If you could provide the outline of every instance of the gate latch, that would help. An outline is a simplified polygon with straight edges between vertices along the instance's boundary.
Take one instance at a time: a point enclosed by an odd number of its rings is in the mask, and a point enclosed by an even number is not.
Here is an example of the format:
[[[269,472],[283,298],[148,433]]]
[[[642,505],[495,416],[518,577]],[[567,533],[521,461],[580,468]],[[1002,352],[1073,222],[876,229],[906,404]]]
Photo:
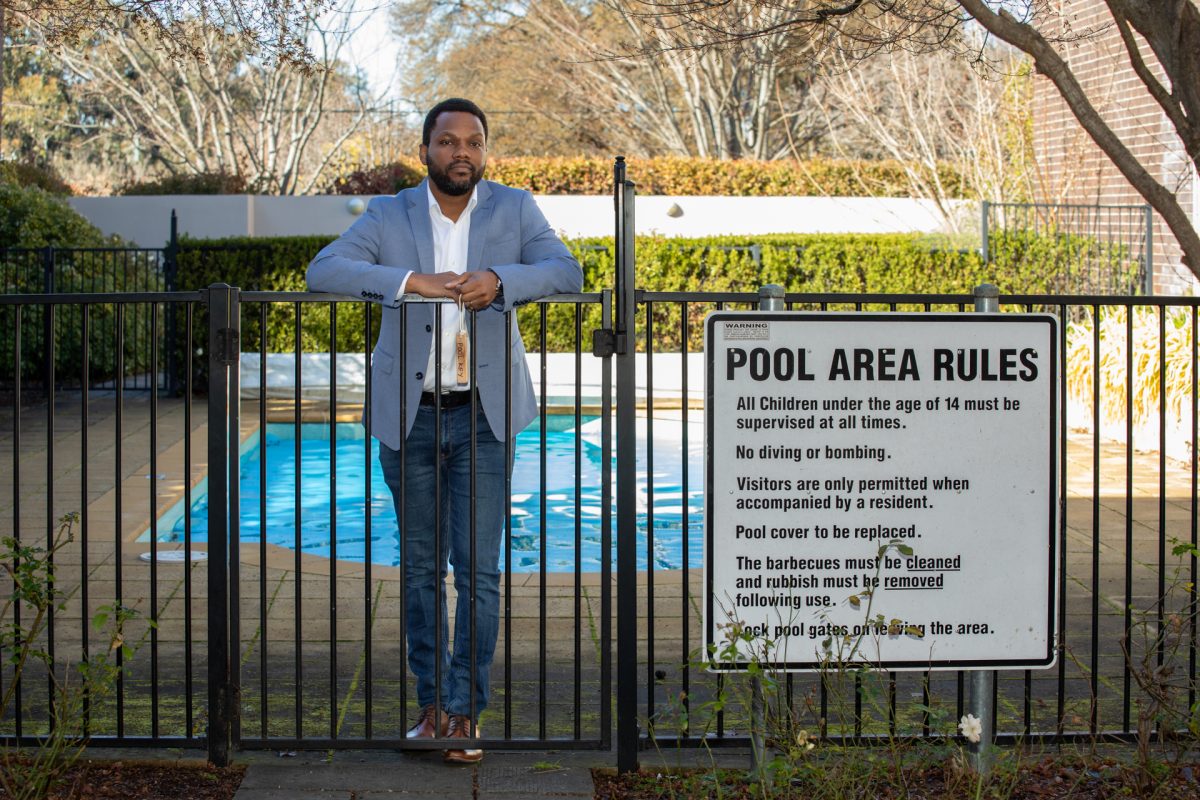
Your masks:
[[[238,363],[240,355],[240,332],[233,328],[221,328],[216,331],[216,351],[214,355],[217,363],[224,366],[230,366]]]

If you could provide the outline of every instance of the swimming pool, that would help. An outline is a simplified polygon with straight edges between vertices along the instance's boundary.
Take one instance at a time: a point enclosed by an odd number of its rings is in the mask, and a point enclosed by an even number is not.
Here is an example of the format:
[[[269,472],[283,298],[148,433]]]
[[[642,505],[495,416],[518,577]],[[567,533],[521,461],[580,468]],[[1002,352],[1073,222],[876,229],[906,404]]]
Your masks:
[[[547,416],[545,520],[541,515],[539,448],[540,430],[536,422],[517,436],[512,487],[512,572],[536,572],[540,569],[542,540],[544,534],[546,569],[552,572],[575,571],[577,549],[582,572],[601,569],[601,469],[598,419],[587,418],[577,435],[573,416]],[[331,506],[335,508],[337,558],[362,562],[366,557],[366,451],[364,427],[357,423],[336,424],[336,497],[331,504],[329,475],[330,427],[325,423],[300,424],[300,465],[295,464],[296,425],[285,423],[266,425],[265,448],[267,469],[265,534],[267,543],[290,549],[296,548],[296,478],[300,479],[300,545],[302,552],[327,557],[331,554]],[[690,459],[682,451],[678,422],[654,421],[653,515],[647,513],[650,490],[643,447],[638,447],[638,569],[646,569],[649,557],[657,570],[683,567],[683,543],[686,534],[688,567],[702,565],[703,517],[702,464],[697,463],[702,440],[695,424],[689,436]],[[400,546],[394,507],[378,461],[378,442],[372,440],[370,467],[370,557],[373,564],[399,565]],[[260,461],[264,455],[262,438],[255,434],[244,444],[240,459],[240,538],[243,543],[258,542],[265,531],[260,502]],[[159,543],[183,543],[185,506],[182,500],[158,519]],[[207,541],[207,480],[194,488],[190,517],[193,542]],[[581,489],[577,501],[575,489],[576,436],[581,437]],[[684,464],[688,465],[688,502],[681,496]],[[647,525],[653,516],[653,553],[647,553]],[[149,541],[148,530],[138,540]],[[506,569],[502,549],[500,569]],[[576,548],[576,521],[580,543]]]

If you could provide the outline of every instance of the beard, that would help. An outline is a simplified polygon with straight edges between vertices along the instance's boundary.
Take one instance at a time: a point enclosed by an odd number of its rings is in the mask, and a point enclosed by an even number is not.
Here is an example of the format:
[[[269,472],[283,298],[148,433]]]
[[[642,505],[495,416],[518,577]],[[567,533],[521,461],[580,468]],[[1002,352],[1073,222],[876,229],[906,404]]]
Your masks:
[[[454,162],[445,170],[438,169],[431,161],[428,165],[428,174],[430,178],[440,191],[449,196],[460,196],[470,193],[483,176],[483,168],[476,169],[473,165],[467,162]],[[449,175],[449,169],[460,165],[468,167],[471,171],[467,177],[461,180],[456,180]]]

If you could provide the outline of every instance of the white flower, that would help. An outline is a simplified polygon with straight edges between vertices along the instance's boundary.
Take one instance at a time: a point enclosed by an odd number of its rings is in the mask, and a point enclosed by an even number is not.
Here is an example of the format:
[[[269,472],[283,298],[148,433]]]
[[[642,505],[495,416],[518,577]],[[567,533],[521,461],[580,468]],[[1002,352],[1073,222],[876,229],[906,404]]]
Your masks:
[[[961,734],[971,743],[979,743],[982,735],[982,721],[972,714],[967,714],[962,717],[958,726]]]

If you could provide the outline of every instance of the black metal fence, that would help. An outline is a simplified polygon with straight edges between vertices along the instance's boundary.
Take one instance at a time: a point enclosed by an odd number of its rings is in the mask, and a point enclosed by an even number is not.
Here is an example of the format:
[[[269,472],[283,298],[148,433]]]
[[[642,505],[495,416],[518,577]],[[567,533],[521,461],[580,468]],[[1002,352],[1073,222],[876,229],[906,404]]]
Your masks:
[[[111,644],[91,623],[109,605],[135,608],[116,656],[123,669],[112,693],[90,698],[78,723],[96,745],[206,745],[217,762],[233,748],[440,747],[402,736],[417,707],[402,648],[405,637],[397,523],[376,521],[383,486],[371,476],[372,436],[353,424],[369,381],[370,349],[339,353],[339,320],[353,319],[369,346],[378,309],[359,300],[304,293],[246,292],[216,285],[203,292],[11,294],[0,296],[0,323],[15,402],[0,411],[0,446],[12,478],[0,487],[0,534],[50,548],[63,513],[80,512],[73,539],[55,554],[56,582],[68,594],[38,641],[64,674]],[[691,473],[703,398],[692,356],[700,351],[704,316],[711,310],[754,307],[756,293],[640,292],[633,281],[633,186],[622,183],[618,196],[617,272],[614,291],[549,298],[538,305],[537,324],[524,330],[540,385],[540,417],[527,437],[526,484],[510,487],[502,566],[502,626],[483,745],[507,748],[616,748],[620,767],[636,765],[640,748],[745,745],[751,724],[749,681],[707,673],[697,647],[701,588],[697,541],[702,511],[689,502],[702,488]],[[1063,320],[1061,395],[1084,399],[1066,408],[1059,433],[1061,489],[1060,658],[1053,670],[997,672],[997,724],[1002,741],[1127,740],[1164,722],[1143,716],[1145,676],[1170,674],[1172,703],[1194,708],[1196,679],[1197,407],[1197,298],[1004,296],[1004,309],[1049,311]],[[964,706],[964,673],[853,672],[779,675],[766,702],[778,723],[821,736],[859,741],[949,735]],[[183,333],[181,393],[127,392],[124,378],[134,369],[156,375],[168,354],[156,335],[131,360],[127,330],[136,313],[156,331],[170,313]],[[785,300],[793,310],[965,311],[973,298],[954,295],[792,295]],[[54,675],[27,670],[1,734],[27,742],[56,725]],[[50,375],[42,404],[25,403],[25,362],[54,363],[56,350],[73,338],[81,356],[73,376]],[[550,319],[573,319],[573,343],[566,353],[548,353]],[[31,318],[49,327],[39,347],[29,347],[25,326]],[[563,540],[551,539],[551,513],[569,518]],[[554,396],[550,359],[560,359],[562,397]],[[208,366],[204,393],[193,383],[198,360]],[[99,384],[93,367],[111,360],[111,375]],[[583,320],[598,309],[603,326],[588,331]],[[109,315],[114,327],[98,337],[97,321]],[[683,465],[674,477],[661,476],[667,462]],[[13,685],[6,658],[0,685]]]
[[[229,748],[413,747],[402,734],[417,709],[403,654],[402,604],[395,560],[380,553],[399,546],[394,527],[373,530],[369,512],[355,528],[345,509],[378,507],[382,485],[347,474],[372,463],[370,433],[347,433],[361,400],[342,383],[345,353],[314,366],[303,347],[274,358],[267,336],[256,341],[257,364],[240,369],[233,330],[283,304],[294,312],[292,336],[318,316],[336,332],[339,313],[352,301],[302,293],[253,293],[214,289],[201,293],[0,297],[0,326],[19,341],[21,319],[45,309],[78,309],[80,346],[89,351],[73,389],[51,386],[54,402],[30,407],[18,400],[6,411],[4,444],[12,478],[1,498],[4,534],[49,546],[62,513],[81,512],[73,544],[55,554],[58,579],[71,594],[41,642],[65,668],[104,647],[103,636],[87,623],[102,606],[118,603],[139,610],[125,637],[138,645],[112,695],[90,703],[86,725],[94,744],[208,745],[218,759]],[[504,610],[492,708],[484,720],[487,747],[610,747],[614,689],[618,749],[649,747],[745,745],[749,722],[747,681],[706,673],[698,650],[700,575],[695,538],[702,512],[688,501],[702,489],[686,465],[699,443],[692,425],[703,414],[690,361],[707,311],[755,306],[757,294],[633,293],[628,328],[597,337],[603,376],[589,398],[585,309],[598,304],[612,321],[620,304],[606,294],[551,298],[541,305],[541,318],[560,305],[579,321],[564,383],[576,389],[568,400],[553,398],[545,347],[533,357],[541,376],[541,418],[530,432],[533,483],[512,489],[502,567]],[[1060,660],[1051,671],[997,672],[997,728],[1003,740],[1126,740],[1137,736],[1143,678],[1166,665],[1180,703],[1195,703],[1195,557],[1173,547],[1196,544],[1196,299],[1009,296],[1005,309],[1048,311],[1071,323],[1062,343],[1063,393],[1080,380],[1098,400],[1084,413],[1069,405],[1060,434],[1063,488]],[[964,673],[857,673],[781,676],[773,702],[780,718],[827,737],[944,736],[964,709]],[[93,309],[109,304],[120,322],[136,307],[156,322],[171,305],[189,332],[202,306],[208,310],[211,381],[207,397],[186,386],[180,397],[96,387],[89,374]],[[955,296],[788,296],[791,309],[956,311],[970,308],[970,298]],[[26,739],[45,733],[53,691],[45,674],[26,673],[5,734]],[[596,515],[600,563],[594,573],[581,566],[588,512]],[[565,542],[551,542],[547,508],[564,504],[575,521]],[[1116,410],[1126,441],[1106,443],[1104,415]],[[567,456],[548,454],[547,433],[567,431]],[[1156,366],[1168,379],[1140,389],[1136,369]],[[1110,385],[1100,369],[1117,356],[1129,368]],[[565,550],[570,568],[554,572],[551,547]],[[1187,443],[1171,457],[1173,420]],[[106,344],[122,375],[120,336]],[[307,463],[320,477],[309,485],[297,477]],[[667,538],[679,549],[677,561],[661,555]],[[663,464],[683,461],[679,474],[663,478]],[[147,364],[159,364],[165,354],[152,342]],[[644,390],[630,376],[644,358]],[[544,328],[525,331],[530,344],[545,340]],[[658,374],[682,377],[664,393]],[[599,421],[594,439],[584,437],[589,417]],[[1134,425],[1140,412],[1153,429],[1148,435]],[[294,380],[278,380],[282,357]]]
[[[165,292],[174,290],[174,248],[76,248],[0,249],[0,294],[111,293]],[[82,352],[82,319],[79,305],[30,308],[22,317],[22,378],[27,389],[40,389],[52,382],[69,384],[77,378]],[[174,386],[167,377],[174,374],[174,311],[153,321],[143,306],[131,306],[122,320],[120,335],[124,343],[124,389]],[[108,344],[118,336],[114,304],[93,305],[90,313],[88,346],[95,360],[90,366],[90,379],[100,386],[115,379],[116,361]],[[6,336],[0,343],[0,388],[13,381],[14,340]],[[151,372],[145,360],[154,339],[164,346],[169,358],[157,373]],[[50,349],[46,345],[53,330],[55,339]],[[53,349],[54,359],[41,357]]]
[[[1006,250],[1005,258],[1017,260],[1015,266],[1055,275],[1057,281],[1054,291],[1072,294],[1153,294],[1153,227],[1152,208],[1148,205],[1116,205],[1053,203],[999,203],[983,201],[981,208],[981,247],[984,261],[990,263],[996,249]],[[1053,252],[1045,247],[1048,241],[1063,245]]]

